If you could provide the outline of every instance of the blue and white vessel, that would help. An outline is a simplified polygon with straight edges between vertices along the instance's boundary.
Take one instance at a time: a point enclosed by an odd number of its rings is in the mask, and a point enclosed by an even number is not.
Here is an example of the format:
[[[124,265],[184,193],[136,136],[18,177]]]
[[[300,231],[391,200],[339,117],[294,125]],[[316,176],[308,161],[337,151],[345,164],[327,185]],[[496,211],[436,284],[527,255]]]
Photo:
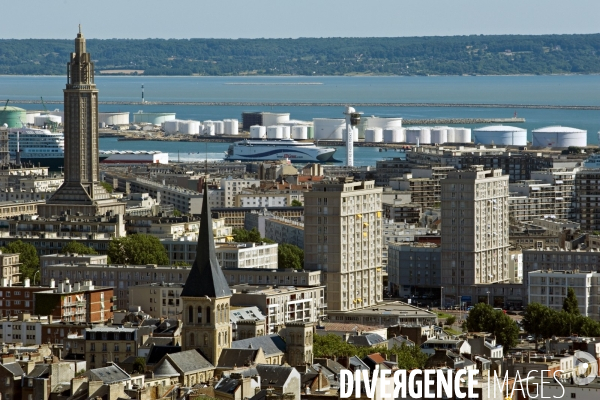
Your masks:
[[[287,159],[293,162],[329,162],[334,161],[333,156],[336,150],[335,148],[318,147],[314,143],[308,142],[299,142],[292,139],[281,139],[251,140],[244,140],[231,144],[225,154],[225,159],[229,161],[266,161]]]

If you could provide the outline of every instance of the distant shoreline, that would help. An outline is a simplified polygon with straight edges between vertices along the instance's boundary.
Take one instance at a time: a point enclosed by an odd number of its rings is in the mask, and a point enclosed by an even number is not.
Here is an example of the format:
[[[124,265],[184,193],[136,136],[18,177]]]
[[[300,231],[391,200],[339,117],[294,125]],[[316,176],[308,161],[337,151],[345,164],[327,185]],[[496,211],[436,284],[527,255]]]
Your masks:
[[[418,74],[410,75],[380,74],[363,74],[350,73],[342,75],[272,75],[274,74],[264,75],[255,74],[249,75],[154,75],[147,75],[143,74],[139,75],[129,74],[96,74],[96,78],[102,77],[121,78],[219,78],[305,78],[316,78],[355,77],[359,78],[366,77],[403,77],[407,78],[418,77],[506,77],[533,77],[537,76],[541,77],[556,76],[599,76],[600,73],[567,73],[545,74],[465,74],[461,75],[447,74],[436,74],[422,75]],[[62,77],[66,78],[66,74],[57,75],[21,74],[0,74],[0,77],[38,77],[42,78],[55,77]],[[262,85],[259,83],[225,83],[231,85],[249,85],[249,84]],[[307,83],[302,82],[298,83],[286,83],[290,85],[298,84],[305,85],[313,85],[321,83]],[[269,85],[268,82],[263,85]]]

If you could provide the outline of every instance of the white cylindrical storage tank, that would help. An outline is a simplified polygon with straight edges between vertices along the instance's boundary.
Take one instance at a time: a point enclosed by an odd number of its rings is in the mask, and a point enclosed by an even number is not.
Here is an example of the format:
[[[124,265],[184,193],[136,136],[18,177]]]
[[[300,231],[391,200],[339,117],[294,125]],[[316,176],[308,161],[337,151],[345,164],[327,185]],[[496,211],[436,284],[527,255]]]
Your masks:
[[[283,139],[289,139],[291,136],[291,130],[290,126],[282,125],[280,125],[281,130]]]
[[[51,115],[45,114],[47,115],[39,115],[34,117],[34,125],[37,126],[43,126],[50,122],[56,123],[58,124],[62,123],[62,119],[60,116],[56,115]]]
[[[203,129],[204,134],[210,136],[214,136],[215,134],[215,128],[213,123],[211,122],[204,124],[204,131]]]
[[[421,128],[421,130],[418,137],[419,137],[419,144],[431,144],[431,129],[429,128],[424,128]]]
[[[308,127],[304,125],[297,125],[292,127],[291,134],[291,138],[297,140],[307,140],[308,138]]]
[[[409,127],[411,128],[406,128],[405,132],[406,134],[406,141],[407,143],[416,144],[417,142],[420,138],[421,128],[419,127]]]
[[[180,120],[169,120],[164,122],[164,129],[165,133],[169,134],[173,134],[179,131],[179,128]]]
[[[472,141],[472,132],[470,128],[455,128],[454,131],[454,143],[471,143]]]
[[[288,113],[277,113],[263,112],[262,115],[262,124],[265,126],[273,126],[286,123],[290,120],[290,114]]]
[[[130,112],[98,112],[98,121],[106,123],[106,125],[128,125],[130,122]]]
[[[587,146],[587,131],[575,128],[558,126],[551,126],[538,129],[532,131],[532,146],[537,147],[566,148],[572,146],[579,147],[583,147]]]
[[[527,131],[524,129],[516,127],[501,125],[496,125],[494,126],[490,126],[479,128],[473,130],[475,143],[478,144],[491,145],[491,144],[507,146],[525,146],[527,143]]]
[[[23,122],[30,125],[34,125],[35,123],[35,117],[37,117],[41,115],[41,113],[39,112],[26,112],[26,118]]]
[[[383,141],[386,143],[401,143],[406,141],[406,138],[405,129],[393,128],[391,129],[384,129],[383,132]]]
[[[236,119],[232,119],[231,122],[231,135],[238,135],[239,133],[239,121]]]
[[[268,126],[267,129],[267,138],[270,139],[281,139],[283,138],[283,134],[282,127],[278,125],[274,126]]]
[[[448,143],[453,143],[456,141],[455,138],[455,128],[450,127],[446,127],[447,134],[446,141]]]
[[[365,131],[365,142],[374,143],[379,143],[383,141],[383,130],[380,128],[367,128]]]
[[[182,121],[179,126],[179,131],[184,134],[187,134],[194,135],[199,133],[200,123],[199,121],[187,120],[189,121]]]
[[[215,128],[215,134],[218,135],[223,135],[224,133],[224,125],[223,121],[214,121],[213,124]]]
[[[313,118],[314,130],[314,138],[317,140],[342,140],[344,136],[345,124],[346,124],[345,119],[317,118]]]
[[[137,111],[139,112],[133,113],[133,123],[149,123],[153,125],[160,125],[167,121],[176,119],[176,113],[158,113],[160,112],[154,113],[150,112],[146,113],[142,111]]]
[[[442,144],[447,142],[447,129],[443,127],[437,127],[431,129],[431,143],[434,144]]]
[[[238,120],[231,119],[227,119],[223,121],[224,123],[224,134],[227,135],[237,135],[238,133]]]
[[[266,126],[254,125],[250,127],[250,138],[253,139],[265,139],[266,137]]]

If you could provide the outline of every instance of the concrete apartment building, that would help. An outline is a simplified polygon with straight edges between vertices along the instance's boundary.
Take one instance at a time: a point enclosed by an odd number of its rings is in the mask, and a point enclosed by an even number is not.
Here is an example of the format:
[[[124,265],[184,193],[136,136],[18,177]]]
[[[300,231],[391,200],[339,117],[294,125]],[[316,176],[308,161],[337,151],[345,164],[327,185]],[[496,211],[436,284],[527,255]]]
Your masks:
[[[266,317],[266,325],[268,333],[277,333],[279,329],[289,322],[316,322],[326,314],[325,291],[325,286],[304,287],[284,286],[254,286],[246,284],[232,286],[231,307],[241,307],[256,306]]]
[[[113,287],[95,287],[91,280],[71,284],[70,279],[66,279],[56,286],[52,280],[50,283],[50,289],[34,292],[33,296],[34,300],[34,314],[39,315],[50,315],[55,320],[63,322],[70,322],[105,323],[112,319],[115,308],[114,304],[116,300]]]
[[[236,195],[240,194],[244,189],[253,188],[260,188],[260,179],[253,179],[226,177],[220,180],[220,189],[209,190],[209,205],[213,208],[226,207],[224,208],[235,207],[240,207],[236,203]]]
[[[240,229],[245,227],[245,215],[251,213],[255,213],[260,211],[265,207],[230,207],[228,208],[212,208],[212,213],[215,218],[225,218],[225,224],[235,229]],[[304,207],[289,207],[271,207],[267,210],[273,214],[273,215],[289,219],[300,221],[304,215]]]
[[[442,221],[441,225],[442,237],[442,281],[445,285],[445,296],[454,299],[455,303],[464,302],[473,302],[473,287],[467,289],[468,286],[509,282],[508,261],[509,236],[508,213],[508,176],[502,174],[502,169],[486,170],[481,166],[475,166],[468,169],[449,173],[447,178],[442,181]]]
[[[529,283],[528,276],[531,272],[539,270],[568,271],[572,271],[577,270],[583,272],[597,271],[600,264],[600,251],[593,249],[567,251],[559,248],[541,248],[537,249],[529,249],[523,250],[523,283],[526,288]]]
[[[411,242],[415,241],[416,238],[428,235],[431,231],[427,228],[423,227],[419,227],[415,225],[401,222],[396,222],[392,220],[384,220],[383,225],[383,239],[382,258],[382,267],[385,273],[387,271],[389,252],[389,245]]]
[[[40,262],[40,266],[44,267],[57,264],[80,264],[84,263],[90,265],[106,265],[108,262],[108,255],[91,255],[69,254],[64,254],[59,253],[55,254],[44,255],[39,257]]]
[[[36,215],[38,205],[45,204],[45,200],[38,200],[34,201],[16,201],[0,202],[0,218],[5,219],[15,217],[19,217],[23,215]]]
[[[3,287],[15,285],[19,284],[20,280],[20,264],[19,260],[20,254],[16,254],[4,253],[0,249],[0,282]]]
[[[382,229],[381,188],[375,188],[375,181],[347,182],[342,177],[336,182],[325,182],[313,185],[313,191],[305,193],[305,247],[312,250],[305,255],[305,269],[322,271],[323,283],[327,287],[326,298],[328,310],[340,310],[344,311],[361,309],[376,304],[382,300]]]
[[[423,208],[420,204],[406,203],[402,200],[395,200],[390,203],[386,202],[382,203],[382,209],[383,215],[386,220],[391,220],[398,223],[403,223],[414,224],[418,223],[422,214]]]
[[[12,316],[24,313],[33,314],[34,312],[34,294],[37,292],[47,290],[49,287],[35,286],[30,286],[29,280],[27,278],[22,285],[9,286],[8,282],[1,282],[7,284],[0,287],[0,316]]]
[[[180,297],[183,287],[182,283],[153,282],[153,283],[138,285],[129,287],[129,303],[130,307],[138,306],[145,312],[155,318],[181,319],[183,307]]]
[[[528,297],[530,303],[535,302],[549,307],[557,311],[562,310],[563,302],[567,296],[567,292],[569,288],[573,289],[577,298],[580,314],[584,316],[592,318],[598,322],[600,319],[600,273],[596,272],[585,272],[576,270],[568,271],[542,270],[529,272]]]
[[[118,310],[129,309],[129,288],[133,286],[155,282],[185,283],[191,267],[144,265],[90,265],[83,263],[81,264],[55,264],[41,267],[41,280],[43,285],[49,285],[52,279],[58,282],[67,279],[75,281],[91,280],[94,285],[112,287],[117,297],[116,304]]]
[[[84,334],[85,338],[85,350],[86,370],[103,367],[109,362],[114,362],[119,363],[132,356],[138,356],[138,348],[144,341],[144,337],[151,333],[151,327],[134,328],[130,328],[107,326],[100,326],[89,329],[86,329]]]
[[[218,261],[222,268],[253,268],[278,269],[278,244],[260,243],[241,243],[231,242],[217,245],[215,250]]]
[[[244,229],[249,230],[256,228],[262,236],[278,243],[285,243],[294,245],[304,249],[304,223],[299,221],[282,217],[276,216],[268,210],[261,210],[257,212],[247,213],[245,217]]]
[[[600,231],[600,169],[584,169],[578,171],[575,178],[575,220],[581,224],[581,229],[588,231]]]
[[[243,268],[223,268],[223,273],[230,287],[231,286],[242,284],[255,285],[274,285],[304,287],[313,287],[321,285],[321,271],[313,271],[289,269]]]
[[[414,294],[418,294],[424,290],[433,288],[438,289],[442,286],[441,269],[441,250],[440,246],[430,243],[400,243],[398,244],[390,244],[388,248],[388,280],[390,293],[394,296],[409,297]]]

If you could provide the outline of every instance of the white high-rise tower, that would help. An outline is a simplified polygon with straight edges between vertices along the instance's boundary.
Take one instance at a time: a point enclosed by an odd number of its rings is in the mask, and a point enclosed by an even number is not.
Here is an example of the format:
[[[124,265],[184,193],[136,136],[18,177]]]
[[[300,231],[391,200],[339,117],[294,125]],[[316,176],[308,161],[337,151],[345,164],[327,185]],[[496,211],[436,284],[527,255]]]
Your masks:
[[[344,113],[346,116],[346,142],[347,162],[347,166],[354,166],[353,147],[354,136],[356,133],[353,128],[360,123],[360,113],[356,111],[353,107],[347,107]]]

